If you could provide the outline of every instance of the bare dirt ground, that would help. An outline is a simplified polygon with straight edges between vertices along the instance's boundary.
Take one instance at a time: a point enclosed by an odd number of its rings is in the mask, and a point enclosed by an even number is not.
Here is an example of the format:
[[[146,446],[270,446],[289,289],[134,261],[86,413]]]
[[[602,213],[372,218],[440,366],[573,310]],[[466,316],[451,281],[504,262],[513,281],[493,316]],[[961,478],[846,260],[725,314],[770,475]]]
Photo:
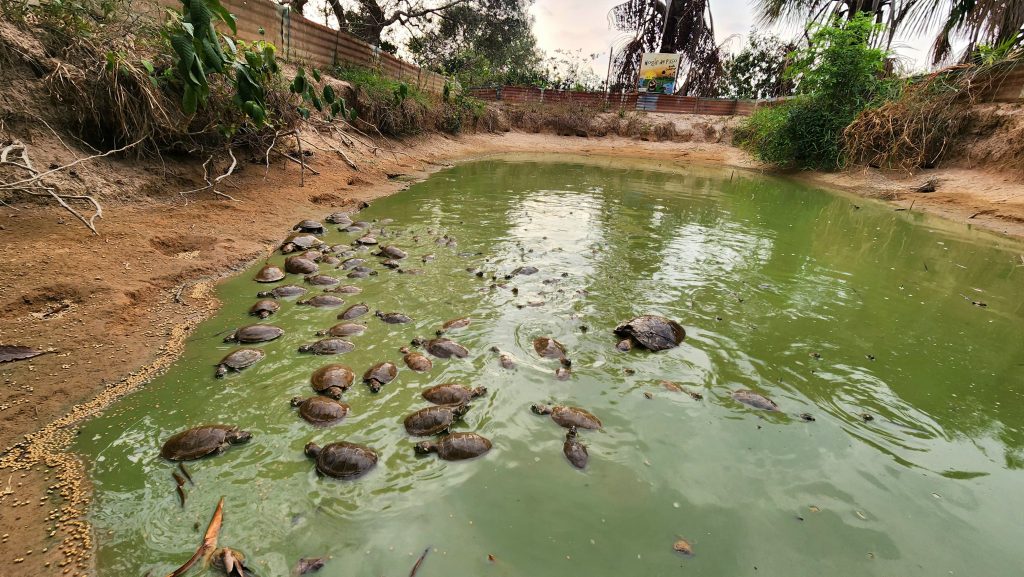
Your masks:
[[[188,184],[174,181],[138,200],[119,200],[105,194],[105,216],[97,222],[101,236],[93,236],[69,215],[52,206],[22,205],[0,207],[0,342],[54,350],[35,359],[0,365],[0,447],[9,447],[0,456],[0,576],[92,574],[92,535],[82,516],[88,506],[88,489],[80,463],[64,450],[73,437],[76,424],[143,384],[175,359],[191,327],[217,309],[210,289],[216,279],[268,254],[296,221],[350,208],[406,187],[395,175],[422,177],[451,161],[501,152],[545,152],[644,158],[665,164],[712,163],[753,170],[760,169],[743,152],[719,142],[643,142],[612,137],[595,139],[514,133],[452,137],[431,136],[404,142],[401,153],[362,154],[353,158],[361,168],[357,173],[335,157],[319,153],[310,160],[320,176],[307,175],[303,187],[295,164],[273,164],[265,180],[261,165],[251,165],[230,180],[235,187],[226,189],[238,203],[201,192],[185,204],[177,192]],[[1024,183],[1007,176],[963,169],[944,169],[911,178],[895,178],[872,170],[828,175],[804,173],[794,176],[811,183],[890,201],[897,207],[934,213],[1024,239]],[[931,193],[910,192],[925,179],[935,179],[938,189]],[[116,185],[128,190],[137,184],[129,178]]]

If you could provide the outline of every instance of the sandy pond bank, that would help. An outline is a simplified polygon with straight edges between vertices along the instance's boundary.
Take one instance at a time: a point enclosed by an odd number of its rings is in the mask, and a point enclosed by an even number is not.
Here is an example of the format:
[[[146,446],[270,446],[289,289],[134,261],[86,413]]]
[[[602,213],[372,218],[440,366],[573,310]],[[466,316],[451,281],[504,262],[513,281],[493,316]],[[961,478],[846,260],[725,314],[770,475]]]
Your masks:
[[[63,451],[74,434],[76,424],[142,384],[174,361],[192,327],[218,309],[210,289],[218,278],[270,253],[285,231],[302,218],[322,215],[395,192],[452,161],[501,152],[561,153],[643,159],[655,164],[707,163],[756,170],[756,165],[739,150],[721,144],[636,141],[616,138],[591,139],[512,133],[500,135],[475,135],[454,139],[432,136],[407,142],[403,153],[354,158],[362,169],[356,173],[339,160],[313,158],[319,174],[300,186],[296,165],[275,165],[265,180],[262,169],[247,170],[232,179],[238,188],[230,191],[240,202],[202,196],[184,206],[175,191],[140,202],[107,206],[98,238],[51,207],[0,207],[0,342],[52,348],[54,352],[29,361],[0,365],[4,387],[0,403],[0,447],[9,447],[0,458],[0,574],[7,576],[91,573],[91,533],[81,519],[89,500],[80,463]],[[1016,238],[1024,238],[1024,184],[995,174],[949,168],[908,179],[894,179],[870,170],[830,175],[810,173],[795,175],[800,180],[894,203],[892,207],[934,213],[950,219],[949,226],[977,225]],[[916,193],[910,189],[928,178],[939,182],[935,193]]]

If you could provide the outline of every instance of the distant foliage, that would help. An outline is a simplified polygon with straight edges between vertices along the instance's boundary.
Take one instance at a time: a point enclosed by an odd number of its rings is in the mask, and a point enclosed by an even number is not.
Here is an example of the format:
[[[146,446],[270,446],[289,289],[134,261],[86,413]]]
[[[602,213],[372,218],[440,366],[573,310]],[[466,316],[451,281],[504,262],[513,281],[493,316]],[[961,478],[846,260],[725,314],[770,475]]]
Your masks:
[[[723,72],[720,89],[720,96],[729,98],[750,99],[765,99],[792,95],[796,88],[794,80],[784,74],[791,60],[790,55],[798,48],[794,42],[785,42],[775,35],[762,35],[752,32],[747,42],[739,52],[726,57],[723,63]]]

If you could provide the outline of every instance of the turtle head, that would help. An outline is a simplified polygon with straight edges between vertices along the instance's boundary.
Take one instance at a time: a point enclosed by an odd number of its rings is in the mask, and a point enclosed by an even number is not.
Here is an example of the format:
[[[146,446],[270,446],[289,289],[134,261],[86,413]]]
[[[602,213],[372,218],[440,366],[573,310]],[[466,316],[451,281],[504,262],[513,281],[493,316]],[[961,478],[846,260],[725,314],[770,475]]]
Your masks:
[[[576,425],[570,426],[566,435],[566,441],[576,439],[578,434]]]
[[[256,294],[257,297],[262,298],[274,298],[275,295],[274,295],[272,291],[261,291]]]
[[[310,442],[305,445],[304,450],[304,454],[308,457],[315,458],[319,455],[321,451],[321,447],[314,442]]]
[[[410,344],[415,347],[421,347],[426,344],[426,340],[420,337],[417,337],[412,340]]]
[[[403,354],[407,354],[411,351],[410,350],[408,346],[404,346],[399,349],[399,352]]]
[[[271,313],[267,310],[262,310],[258,312],[257,316],[261,319],[265,319],[269,317]]]
[[[463,403],[454,407],[452,410],[453,415],[457,418],[462,418],[469,410],[471,405]]]
[[[566,368],[570,368],[572,365],[572,361],[565,357],[561,357],[560,360],[561,365]]]
[[[217,378],[222,378],[226,375],[227,371],[227,369],[225,365],[221,364],[219,365],[218,365],[216,369],[215,376]]]
[[[236,331],[232,331],[229,335],[224,338],[223,342],[235,342],[236,340]]]
[[[324,395],[330,398],[337,400],[341,399],[345,389],[337,386],[333,386],[323,391]]]
[[[309,345],[302,345],[296,350],[301,353],[309,352],[311,350],[311,346]]]
[[[328,333],[328,331],[324,330],[320,330],[322,331],[318,331],[314,334],[317,336],[326,336]]]
[[[303,403],[306,400],[302,398],[297,396],[293,397],[290,401],[290,405],[293,407],[297,407]]]
[[[428,441],[422,441],[414,445],[414,450],[416,454],[421,455],[425,455],[437,451],[437,447],[436,443]]]
[[[540,415],[549,415],[552,411],[551,407],[543,404],[533,404],[530,408],[533,413]]]
[[[485,386],[480,386],[472,389],[471,396],[474,398],[482,396],[488,392]]]
[[[383,318],[384,314],[379,310],[376,310],[374,314],[375,316],[379,318]]]
[[[373,393],[379,393],[383,385],[383,384],[375,379],[371,379],[368,383],[369,390]]]
[[[231,444],[241,444],[249,442],[252,438],[252,433],[250,432],[236,429],[227,435],[227,441]]]

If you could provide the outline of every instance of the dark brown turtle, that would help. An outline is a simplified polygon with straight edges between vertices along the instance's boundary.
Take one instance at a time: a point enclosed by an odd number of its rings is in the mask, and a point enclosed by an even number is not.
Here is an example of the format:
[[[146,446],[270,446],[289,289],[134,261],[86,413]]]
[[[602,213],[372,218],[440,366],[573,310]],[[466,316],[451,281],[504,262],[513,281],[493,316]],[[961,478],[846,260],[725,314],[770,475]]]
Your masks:
[[[319,268],[317,264],[311,260],[307,259],[302,256],[294,256],[286,258],[285,262],[285,269],[288,273],[297,274],[310,274],[318,272]]]
[[[368,386],[371,392],[376,393],[380,391],[383,386],[396,378],[398,372],[398,368],[394,363],[388,362],[382,362],[374,365],[365,372],[362,379]]]
[[[401,265],[401,261],[390,259],[384,260],[381,264],[385,267],[394,270],[400,269]]]
[[[355,242],[360,245],[371,246],[369,245],[374,245],[378,244],[378,240],[374,236],[370,235],[365,235],[355,240]]]
[[[264,319],[275,313],[280,308],[280,304],[271,299],[262,299],[252,305],[249,310],[249,314]]]
[[[443,324],[438,334],[439,335],[451,330],[455,330],[464,328],[470,325],[472,320],[470,317],[462,317],[449,320],[444,323]]]
[[[499,362],[502,367],[506,369],[513,369],[515,366],[515,362],[513,358],[510,354],[506,353],[499,354]]]
[[[577,407],[555,406],[553,407],[541,404],[535,404],[530,407],[533,412],[540,415],[550,415],[552,419],[559,425],[566,428],[573,426],[584,429],[599,429],[602,425],[601,421],[595,416],[587,411]]]
[[[368,229],[372,226],[370,222],[366,221],[355,221],[352,226],[354,226],[359,229]]]
[[[361,288],[351,285],[341,285],[326,289],[322,292],[330,293],[353,294],[357,294],[363,291]]]
[[[318,369],[312,374],[311,379],[312,388],[318,393],[336,399],[341,398],[342,394],[350,388],[354,380],[354,374],[352,370],[344,365],[336,364],[329,364]]]
[[[570,426],[566,435],[566,439],[563,445],[563,453],[571,464],[578,469],[582,469],[586,467],[589,457],[587,449],[578,439],[577,426]]]
[[[341,479],[355,479],[369,472],[377,464],[378,456],[374,450],[366,446],[347,442],[337,442],[326,445],[322,448],[311,442],[305,446],[304,453],[315,460],[316,469],[319,474]]]
[[[336,254],[340,258],[344,259],[349,257],[355,254],[350,245],[344,244],[335,244],[327,248],[332,253]]]
[[[421,409],[407,416],[404,421],[405,430],[412,436],[431,436],[448,431],[453,422],[461,419],[469,409],[468,404],[456,405],[432,406]]]
[[[731,396],[734,400],[751,407],[758,409],[775,412],[779,411],[777,404],[768,398],[753,391],[745,389],[741,389],[733,392]]]
[[[301,295],[307,292],[307,289],[298,285],[290,284],[276,287],[270,291],[264,291],[257,293],[257,297],[264,298],[286,298]]]
[[[298,223],[293,227],[293,231],[298,231],[306,233],[322,235],[325,231],[324,227],[320,222],[310,219],[306,219]]]
[[[350,214],[346,212],[336,212],[329,215],[325,218],[325,221],[332,224],[345,225],[351,224],[352,222]]]
[[[556,359],[562,359],[566,358],[566,351],[563,345],[556,340],[550,337],[538,337],[533,342],[534,349],[539,355],[545,358]]]
[[[365,303],[358,303],[347,308],[346,310],[339,314],[337,318],[343,320],[351,320],[367,314],[370,309]]]
[[[316,259],[317,263],[329,266],[335,266],[340,264],[341,260],[336,256],[332,254],[325,254]]]
[[[401,324],[411,322],[412,318],[402,313],[396,312],[383,313],[380,311],[376,311],[375,315],[384,322],[390,324]]]
[[[288,236],[282,244],[280,248],[281,252],[285,254],[306,250],[323,245],[324,243],[314,235],[306,233],[297,232]]]
[[[274,340],[284,334],[283,329],[272,325],[264,324],[255,324],[238,328],[229,335],[224,338],[224,342],[254,343]]]
[[[409,352],[404,355],[403,359],[406,365],[412,370],[418,372],[426,372],[431,370],[433,366],[432,362],[428,357],[416,352]]]
[[[285,274],[279,267],[269,264],[268,264],[261,268],[254,278],[255,282],[266,283],[270,283],[277,282],[285,278]]]
[[[346,226],[338,227],[339,232],[354,233],[358,232],[362,232],[363,229],[361,227],[357,226],[353,223]]]
[[[303,305],[321,308],[337,307],[344,304],[344,300],[338,297],[327,294],[319,294],[305,300],[301,300],[296,302],[297,305]]]
[[[348,353],[355,349],[355,345],[348,341],[338,338],[325,338],[310,344],[300,346],[297,352],[304,353],[310,353],[318,355],[328,355]]]
[[[340,284],[340,280],[330,276],[319,274],[315,275],[311,275],[304,278],[305,282],[315,286],[331,286]]]
[[[614,333],[622,337],[629,337],[645,348],[655,352],[677,347],[685,338],[685,330],[676,322],[660,316],[650,315],[643,315],[625,322],[615,327]]]
[[[163,445],[161,451],[161,456],[166,459],[174,461],[184,461],[198,459],[211,454],[218,454],[227,449],[230,445],[248,442],[252,437],[251,432],[243,431],[234,426],[214,424],[195,427],[178,433],[170,437]]]
[[[472,388],[456,383],[444,383],[428,388],[422,392],[422,396],[428,401],[434,404],[441,405],[462,404],[466,403],[475,398],[482,396],[487,393],[487,389],[482,386]]]
[[[524,276],[532,275],[538,272],[538,268],[531,266],[523,266],[517,268],[513,270],[510,274],[506,275],[506,279],[511,279],[512,277],[521,275]]]
[[[349,258],[341,262],[338,268],[345,270],[350,270],[365,264],[365,259],[352,257],[354,258]]]
[[[317,332],[316,336],[323,336],[342,337],[362,334],[366,330],[366,325],[354,323],[339,323],[326,330]]]
[[[446,338],[435,338],[427,342],[425,346],[427,351],[434,356],[447,359],[453,357],[460,358],[464,358],[468,356],[469,352],[465,347],[457,343]]]
[[[315,262],[319,260],[323,255],[324,253],[319,250],[307,250],[295,256],[308,260]]]
[[[425,273],[425,270],[417,268],[411,269],[406,269],[400,268],[396,271],[401,274],[414,275],[421,275]]]
[[[399,260],[407,258],[408,254],[400,248],[389,245],[381,248],[377,255],[386,257],[390,259]]]
[[[316,426],[328,426],[340,422],[347,414],[350,407],[346,404],[334,399],[323,396],[314,396],[306,399],[295,397],[290,402],[292,407],[298,407],[300,416],[308,422]]]
[[[492,447],[492,443],[486,438],[475,433],[452,433],[444,436],[435,442],[427,441],[420,442],[414,445],[414,451],[418,454],[425,455],[433,452],[438,454],[441,459],[450,461],[471,459],[487,453]]]
[[[218,364],[216,369],[215,376],[221,378],[225,376],[228,371],[239,371],[252,365],[259,361],[265,357],[265,352],[259,349],[247,348],[242,348],[234,351],[225,356]]]

